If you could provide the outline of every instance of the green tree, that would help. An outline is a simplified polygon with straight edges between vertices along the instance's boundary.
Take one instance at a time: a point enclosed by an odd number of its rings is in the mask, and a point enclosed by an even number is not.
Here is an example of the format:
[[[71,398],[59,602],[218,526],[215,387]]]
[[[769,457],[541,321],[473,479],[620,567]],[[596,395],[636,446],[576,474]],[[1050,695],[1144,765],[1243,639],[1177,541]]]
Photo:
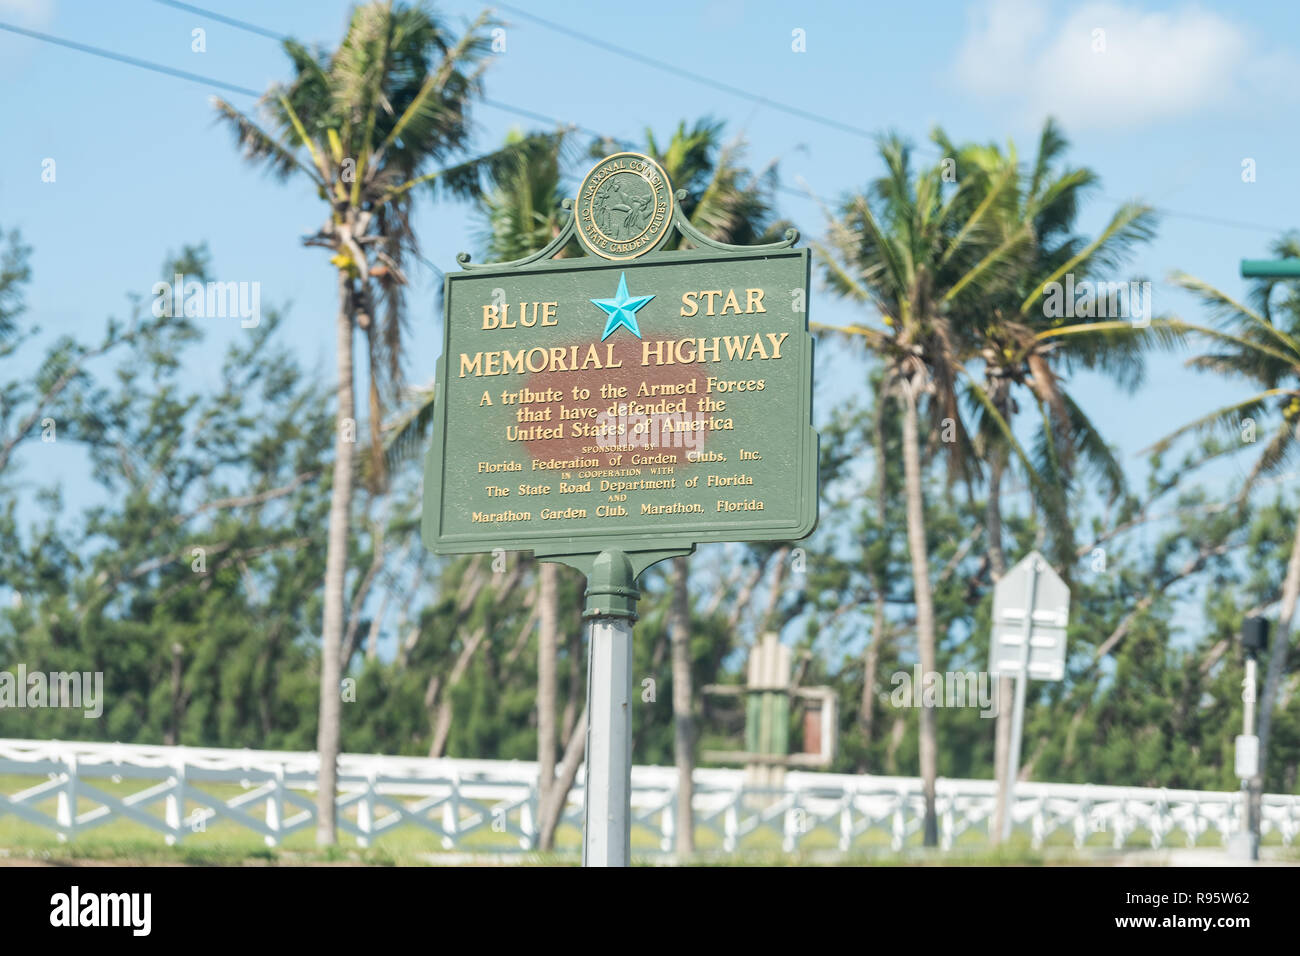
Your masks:
[[[1253,466],[1236,496],[1242,502],[1261,478],[1279,474],[1300,452],[1300,290],[1295,283],[1261,279],[1253,283],[1249,302],[1243,303],[1201,280],[1180,271],[1172,276],[1174,283],[1198,295],[1216,321],[1215,327],[1188,326],[1203,336],[1211,350],[1187,360],[1189,366],[1250,382],[1261,389],[1246,399],[1218,409],[1178,429],[1155,445],[1157,452],[1166,449],[1183,434],[1211,435],[1217,431],[1227,436],[1224,442],[1211,442],[1202,461],[1254,447],[1257,423],[1269,430]],[[1251,782],[1253,802],[1257,803],[1262,790],[1273,724],[1273,713],[1283,675],[1288,671],[1292,647],[1291,623],[1300,593],[1300,521],[1296,522],[1289,559],[1280,589],[1280,607],[1260,700],[1258,733],[1262,755],[1261,772]],[[1288,259],[1300,258],[1300,239],[1288,235],[1274,244],[1274,255]],[[1280,284],[1284,295],[1274,304],[1272,293]]]
[[[558,236],[568,215],[562,208],[562,170],[567,140],[562,133],[551,139],[529,138],[514,130],[506,143],[520,147],[517,155],[495,189],[485,195],[480,204],[480,215],[485,224],[481,241],[489,261],[512,261],[538,252]],[[539,849],[553,849],[554,830],[560,808],[568,792],[568,785],[557,787],[556,770],[560,744],[557,727],[558,661],[560,638],[560,579],[564,573],[556,562],[540,562],[537,573],[538,654],[537,659],[537,746],[539,801],[543,826],[539,827]]]
[[[1146,315],[1123,320],[1110,311],[1115,302],[1102,295],[1098,319],[1068,320],[1065,310],[1047,307],[1061,304],[1060,283],[1069,274],[1076,284],[1106,278],[1135,244],[1149,240],[1154,230],[1154,210],[1139,203],[1122,204],[1096,238],[1077,235],[1075,222],[1085,194],[1099,182],[1093,170],[1060,165],[1069,142],[1050,118],[1041,129],[1036,155],[1026,171],[1019,170],[1014,147],[1006,154],[995,146],[954,146],[941,131],[935,136],[947,156],[954,157],[953,173],[960,179],[972,176],[992,186],[1008,176],[1016,183],[998,207],[1001,232],[1010,236],[1028,226],[1032,241],[1008,267],[1016,280],[961,302],[963,335],[983,361],[983,390],[971,389],[979,451],[987,467],[987,524],[989,573],[994,585],[1006,570],[1002,528],[1002,477],[1015,459],[1009,430],[1020,410],[1019,392],[1035,405],[1041,427],[1034,470],[1025,476],[1041,502],[1055,563],[1069,579],[1075,556],[1074,528],[1066,507],[1079,462],[1096,478],[1108,505],[1126,498],[1124,472],[1100,431],[1065,386],[1071,372],[1082,369],[1103,372],[1130,394],[1143,382],[1143,349],[1179,342],[1180,325]],[[1005,807],[1005,765],[1011,730],[1010,709],[1001,707],[996,721],[998,800],[993,829],[997,840]],[[1000,680],[999,699],[1011,700],[1011,678]]]
[[[294,177],[309,181],[330,211],[323,227],[303,242],[327,249],[337,270],[337,430],[324,592],[319,737],[320,774],[317,807],[317,842],[335,843],[336,763],[339,745],[340,677],[356,431],[353,338],[359,328],[366,341],[371,482],[384,483],[381,427],[385,402],[395,400],[402,379],[405,265],[418,251],[411,220],[417,186],[458,197],[480,195],[484,179],[491,180],[516,151],[511,148],[467,159],[470,103],[481,94],[481,67],[490,47],[490,16],[482,13],[458,39],[429,8],[387,1],[356,6],[341,44],[332,54],[313,53],[292,39],[283,43],[295,74],[289,85],[273,85],[260,102],[268,128],[219,98],[215,104],[220,118],[232,129],[247,160],[265,166],[282,179]]]
[[[227,351],[215,388],[192,389],[186,363],[197,358],[200,332],[183,319],[155,321],[137,297],[126,333],[132,345],[111,368],[107,386],[84,372],[56,404],[61,434],[80,444],[101,498],[75,518],[67,513],[59,486],[41,489],[21,526],[9,501],[0,527],[6,583],[23,597],[4,612],[0,656],[27,662],[30,669],[103,673],[103,713],[96,721],[75,710],[56,708],[0,714],[10,735],[297,749],[309,746],[316,729],[300,715],[310,712],[314,656],[304,639],[313,629],[327,499],[321,483],[332,433],[326,393],[292,359],[278,338],[279,315],[273,310]],[[206,254],[191,248],[162,272],[204,276]]]
[[[650,130],[646,130],[646,153],[660,164],[674,188],[686,190],[680,212],[703,236],[718,242],[741,245],[773,241],[788,225],[774,216],[773,188],[777,179],[774,165],[757,174],[743,164],[745,144],[741,136],[724,143],[722,122],[705,118],[689,128],[683,120],[664,144]],[[688,557],[673,558],[672,593],[668,624],[670,634],[675,761],[678,772],[676,851],[680,858],[694,853],[693,775],[696,732],[692,689],[691,612]],[[683,239],[674,234],[664,248],[681,248]]]
[[[910,147],[894,135],[883,139],[879,151],[887,172],[865,193],[849,197],[831,222],[826,242],[814,246],[828,285],[837,294],[875,309],[883,319],[884,330],[858,325],[838,331],[861,337],[886,366],[884,389],[899,402],[903,411],[902,443],[907,509],[907,532],[916,607],[916,637],[921,666],[926,673],[935,670],[935,611],[927,545],[922,484],[921,421],[923,406],[928,406],[932,434],[942,439],[954,473],[966,474],[976,464],[973,449],[960,413],[958,378],[964,374],[961,329],[955,322],[962,294],[977,294],[1007,280],[998,267],[1024,249],[1030,238],[1028,223],[1006,234],[998,228],[998,208],[1007,202],[1015,183],[1014,171],[1004,170],[989,182],[978,176],[953,184],[942,163],[918,171],[912,167]],[[937,741],[934,709],[927,706],[920,713],[919,751],[925,806],[925,845],[938,844],[935,787],[937,768]]]

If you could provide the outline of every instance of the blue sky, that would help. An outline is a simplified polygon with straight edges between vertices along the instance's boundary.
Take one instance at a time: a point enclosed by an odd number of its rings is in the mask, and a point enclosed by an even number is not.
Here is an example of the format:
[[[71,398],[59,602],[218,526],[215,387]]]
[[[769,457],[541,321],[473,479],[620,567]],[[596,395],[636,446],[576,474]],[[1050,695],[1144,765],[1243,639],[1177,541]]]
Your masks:
[[[573,30],[867,131],[897,130],[917,142],[921,159],[938,157],[925,138],[936,123],[957,140],[1014,141],[1027,158],[1046,114],[1057,115],[1072,143],[1070,162],[1095,168],[1104,182],[1081,216],[1084,231],[1099,230],[1122,199],[1141,198],[1165,210],[1157,238],[1134,259],[1128,272],[1153,280],[1155,311],[1203,320],[1193,303],[1163,281],[1179,268],[1241,295],[1240,258],[1266,256],[1270,240],[1300,222],[1295,176],[1300,134],[1293,120],[1300,83],[1300,6],[1286,3],[823,3],[670,0],[617,7],[519,0],[526,9]],[[128,290],[147,297],[166,251],[205,239],[213,252],[216,279],[261,282],[263,305],[293,301],[288,330],[306,363],[332,376],[333,271],[321,249],[303,249],[298,240],[322,220],[318,200],[306,188],[278,184],[239,161],[227,131],[214,125],[209,88],[0,31],[0,129],[0,227],[19,227],[35,250],[29,319],[47,331],[97,338],[109,313],[123,314]],[[506,45],[485,76],[489,98],[636,141],[647,126],[665,136],[678,121],[712,114],[747,136],[753,165],[777,159],[784,184],[833,199],[879,174],[871,140],[645,65],[504,10]],[[0,0],[0,21],[259,90],[289,74],[277,42],[150,0]],[[1183,369],[1179,358],[1153,360],[1146,388],[1131,398],[1085,376],[1076,383],[1087,407],[1139,475],[1137,451],[1190,417],[1243,394],[1236,387]],[[341,35],[350,5],[342,0],[209,0],[203,7],[332,48]],[[463,206],[425,202],[416,220],[425,255],[442,269],[452,269],[456,252],[474,248],[472,220]],[[430,378],[437,352],[433,272],[425,271],[412,294],[412,380]],[[496,145],[513,125],[541,126],[485,104],[475,111],[480,147]],[[822,231],[816,202],[783,191],[779,210],[813,237]],[[861,317],[819,289],[810,306],[810,318],[831,324]],[[458,0],[436,5],[458,29],[483,6]],[[237,320],[225,320],[214,341],[241,334]],[[40,181],[45,158],[57,161],[57,182]],[[46,463],[27,455],[28,478],[40,480]],[[194,28],[206,30],[206,53],[191,51]],[[805,32],[806,53],[791,49],[795,30]],[[1245,459],[1217,477],[1226,482],[1247,467]],[[1245,159],[1254,160],[1255,182],[1242,182]],[[252,106],[251,97],[221,92],[239,107]]]

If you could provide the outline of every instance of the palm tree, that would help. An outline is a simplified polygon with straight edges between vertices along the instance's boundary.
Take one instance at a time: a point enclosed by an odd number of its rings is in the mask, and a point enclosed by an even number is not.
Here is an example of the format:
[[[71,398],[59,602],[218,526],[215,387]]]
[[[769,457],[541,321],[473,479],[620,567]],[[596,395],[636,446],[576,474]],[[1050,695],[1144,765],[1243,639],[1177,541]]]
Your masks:
[[[963,335],[984,363],[983,393],[971,395],[979,412],[996,411],[998,415],[979,414],[977,421],[983,454],[989,464],[991,524],[1001,527],[998,481],[1010,463],[1002,429],[1020,411],[1015,392],[1026,390],[1045,426],[1038,445],[1038,472],[1052,475],[1047,487],[1064,488],[1078,459],[1102,477],[1104,492],[1113,499],[1124,493],[1123,471],[1095,426],[1068,393],[1065,376],[1079,369],[1102,371],[1128,392],[1142,383],[1144,348],[1178,340],[1177,327],[1165,321],[1073,321],[1045,314],[1044,295],[1068,273],[1081,281],[1112,270],[1134,245],[1152,238],[1155,216],[1151,207],[1133,202],[1122,205],[1097,237],[1089,239],[1074,234],[1074,222],[1084,193],[1099,181],[1091,169],[1058,169],[1056,163],[1069,144],[1051,119],[1043,127],[1035,159],[1026,177],[1017,169],[1014,149],[1008,157],[993,147],[954,148],[939,131],[935,136],[949,155],[956,155],[958,176],[968,172],[985,179],[1009,173],[1018,182],[1002,212],[1005,233],[1029,229],[1032,241],[1018,261],[1013,281],[988,295],[968,298],[962,305]],[[1065,520],[1052,527],[1063,567],[1074,558],[1071,523]],[[989,545],[995,573],[1005,564],[1000,537],[991,534]]]
[[[663,146],[650,130],[646,130],[646,153],[660,164],[675,189],[686,189],[681,212],[694,227],[712,240],[737,245],[776,241],[788,224],[774,219],[772,192],[777,178],[774,164],[755,174],[743,164],[744,140],[739,136],[723,144],[723,123],[705,118],[688,128],[682,121]],[[671,643],[675,761],[678,772],[676,851],[680,859],[694,853],[693,777],[695,740],[690,642],[689,560],[684,555],[674,559],[671,580],[672,594],[667,622]],[[682,246],[681,236],[672,236],[665,248],[672,249]]]
[[[214,100],[220,120],[231,128],[247,161],[264,166],[283,181],[293,177],[308,181],[329,210],[324,225],[303,243],[327,249],[336,269],[337,419],[322,631],[317,842],[335,843],[336,764],[339,742],[341,649],[356,435],[353,338],[359,328],[366,341],[371,482],[384,483],[381,429],[385,404],[395,401],[402,381],[405,264],[419,253],[410,222],[417,186],[459,197],[480,195],[482,180],[495,178],[516,150],[511,146],[486,156],[468,157],[470,101],[481,94],[481,62],[490,49],[490,18],[483,13],[458,40],[429,9],[385,0],[354,8],[341,46],[331,54],[312,52],[293,40],[283,43],[295,74],[289,85],[274,84],[259,102],[260,116],[248,116],[221,99]]]
[[[1286,299],[1276,305],[1269,303],[1277,280],[1257,280],[1246,304],[1199,279],[1178,271],[1171,278],[1174,283],[1196,294],[1211,311],[1217,327],[1187,326],[1207,338],[1210,350],[1187,361],[1189,366],[1252,382],[1261,389],[1245,400],[1223,407],[1180,428],[1153,446],[1155,451],[1163,451],[1181,436],[1193,433],[1207,434],[1221,430],[1230,436],[1227,442],[1211,448],[1202,460],[1239,451],[1255,440],[1242,438],[1246,423],[1273,417],[1275,424],[1237,496],[1242,503],[1260,478],[1280,473],[1300,452],[1300,290],[1288,283]],[[1261,758],[1260,772],[1251,782],[1252,805],[1257,805],[1260,796],[1276,698],[1292,643],[1289,631],[1300,593],[1300,523],[1298,519],[1287,569],[1282,583],[1278,621],[1259,704],[1258,733]],[[1288,236],[1272,246],[1276,257],[1300,259],[1300,237]]]
[[[951,473],[967,475],[975,464],[973,448],[960,414],[958,379],[963,375],[962,328],[954,321],[968,296],[987,293],[1007,281],[998,267],[1024,251],[1031,238],[1029,223],[1009,231],[1000,228],[999,208],[1011,200],[1015,182],[1014,169],[971,177],[951,186],[942,163],[917,172],[912,167],[909,147],[895,135],[882,138],[879,151],[887,172],[864,194],[849,197],[831,220],[826,243],[813,244],[827,283],[837,294],[874,308],[882,318],[884,329],[858,325],[833,330],[862,338],[885,365],[883,392],[899,401],[903,416],[902,438],[908,542],[915,598],[917,646],[923,672],[935,671],[935,617],[927,552],[921,456],[921,418],[924,405],[935,431],[944,435]],[[936,807],[937,745],[934,709],[925,705],[920,714],[919,755],[925,803],[924,839],[927,847],[938,844]],[[1024,457],[1007,430],[1008,442]],[[973,381],[967,389],[983,393]]]
[[[521,259],[542,249],[559,235],[568,214],[562,210],[562,170],[566,148],[566,133],[544,139],[527,137],[515,130],[507,137],[507,146],[519,147],[514,160],[500,178],[497,188],[482,197],[479,211],[485,227],[480,238],[489,262]],[[538,638],[537,737],[539,776],[539,850],[553,849],[554,825],[566,793],[557,793],[556,773],[558,746],[556,715],[558,694],[557,671],[559,640],[559,565],[546,560],[538,567]]]
[[[1029,225],[1033,241],[1018,263],[1016,282],[986,296],[968,298],[963,304],[963,333],[984,363],[983,396],[973,392],[980,455],[988,467],[986,510],[989,570],[995,583],[1007,569],[1002,546],[1001,479],[1012,461],[1003,430],[1021,410],[1016,392],[1026,391],[1043,424],[1032,483],[1052,498],[1043,502],[1057,563],[1067,575],[1075,557],[1073,530],[1065,505],[1077,462],[1082,462],[1101,481],[1101,489],[1112,502],[1125,494],[1124,470],[1092,421],[1066,389],[1067,376],[1077,369],[1101,371],[1131,393],[1143,379],[1143,350],[1152,346],[1169,346],[1181,340],[1181,325],[1163,320],[1072,322],[1045,314],[1044,294],[1067,273],[1082,282],[1110,272],[1133,246],[1153,236],[1154,210],[1139,203],[1122,204],[1099,235],[1088,240],[1073,231],[1082,195],[1099,181],[1090,169],[1059,168],[1058,162],[1069,144],[1052,119],[1043,124],[1036,156],[1025,176],[1017,171],[1014,147],[1007,156],[995,147],[969,146],[958,150],[940,131],[935,136],[947,156],[956,157],[956,176],[975,175],[992,182],[1008,170],[1017,176],[1017,186],[1001,209],[1006,234]],[[998,708],[994,770],[999,784],[992,839],[999,840],[1006,796],[1003,783],[1012,721],[1007,708]],[[999,700],[1010,700],[1010,678],[1001,678]]]

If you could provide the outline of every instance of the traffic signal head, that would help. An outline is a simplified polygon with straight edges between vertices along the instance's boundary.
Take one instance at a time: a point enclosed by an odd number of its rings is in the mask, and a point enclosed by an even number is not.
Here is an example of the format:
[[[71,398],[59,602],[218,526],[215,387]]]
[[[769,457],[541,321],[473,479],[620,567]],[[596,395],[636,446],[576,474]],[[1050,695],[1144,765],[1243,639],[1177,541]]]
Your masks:
[[[1249,617],[1243,622],[1242,633],[1242,641],[1243,647],[1248,654],[1253,655],[1261,654],[1267,648],[1269,624],[1268,619],[1261,617]]]

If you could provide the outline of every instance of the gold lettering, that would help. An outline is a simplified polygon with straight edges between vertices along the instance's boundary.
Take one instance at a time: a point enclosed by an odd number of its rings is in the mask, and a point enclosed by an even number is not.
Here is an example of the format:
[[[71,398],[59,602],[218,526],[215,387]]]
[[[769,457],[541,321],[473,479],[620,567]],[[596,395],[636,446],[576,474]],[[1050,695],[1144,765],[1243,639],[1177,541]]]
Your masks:
[[[548,349],[541,347],[533,347],[527,352],[526,359],[526,366],[529,372],[536,373],[546,370],[548,362]],[[534,354],[539,354],[540,362],[535,364],[534,359]]]
[[[508,374],[512,372],[522,374],[524,370],[524,351],[521,349],[513,353],[509,352],[502,352],[502,374]]]
[[[467,353],[461,353],[460,372],[459,377],[465,377],[467,373],[477,377],[483,375],[482,368],[483,352],[474,353],[472,360]]]

